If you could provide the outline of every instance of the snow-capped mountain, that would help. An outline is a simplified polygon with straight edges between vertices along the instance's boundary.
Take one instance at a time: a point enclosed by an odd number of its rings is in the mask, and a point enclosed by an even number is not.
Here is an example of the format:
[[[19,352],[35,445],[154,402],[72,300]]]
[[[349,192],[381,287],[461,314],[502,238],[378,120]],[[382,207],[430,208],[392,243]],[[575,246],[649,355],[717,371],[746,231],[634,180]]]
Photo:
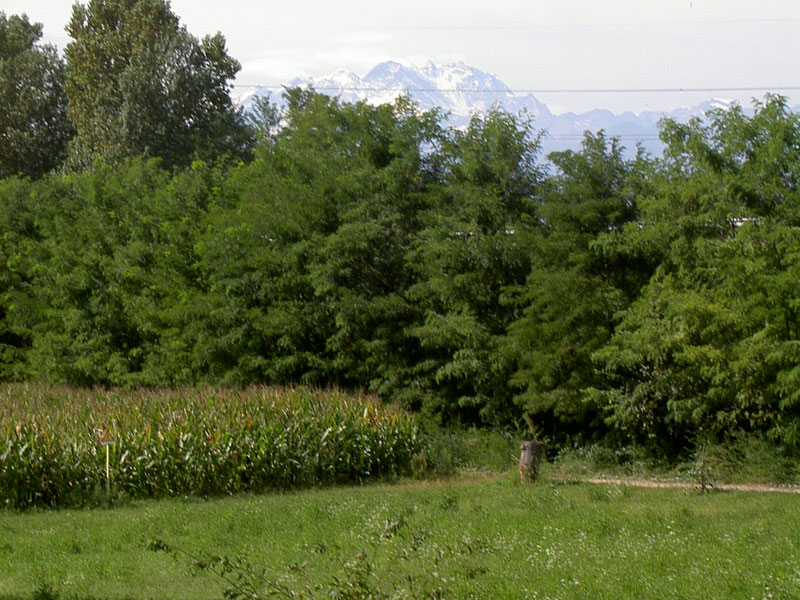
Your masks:
[[[485,112],[497,102],[514,114],[525,110],[535,121],[548,122],[553,116],[547,107],[530,94],[524,96],[513,93],[506,84],[494,75],[467,65],[462,62],[439,66],[429,61],[423,67],[406,66],[393,61],[378,64],[362,78],[354,73],[342,70],[322,78],[295,79],[288,83],[288,87],[307,86],[350,102],[365,100],[373,104],[392,102],[401,94],[409,94],[424,110],[438,107],[450,114],[450,122],[458,126],[465,125],[473,114]],[[239,97],[238,103],[248,109],[256,96],[272,95],[270,91],[263,87]]]
[[[310,86],[327,94],[335,95],[346,101],[365,100],[373,104],[392,102],[401,94],[409,94],[424,109],[438,107],[450,114],[450,122],[458,126],[465,126],[472,114],[486,112],[497,102],[513,113],[525,111],[537,121],[550,119],[552,115],[547,107],[530,94],[525,96],[516,95],[496,76],[467,65],[462,62],[439,66],[429,62],[421,67],[405,66],[393,60],[378,64],[362,78],[353,72],[339,71],[327,77],[315,79],[294,79],[289,86]]]
[[[542,145],[542,152],[579,148],[583,132],[604,129],[607,135],[619,137],[623,145],[633,152],[639,143],[649,152],[660,155],[662,148],[657,136],[659,120],[665,116],[684,121],[693,116],[701,116],[713,108],[728,109],[733,103],[727,100],[712,99],[693,107],[680,108],[668,113],[651,111],[636,114],[629,111],[618,115],[602,108],[579,114],[571,112],[555,115],[532,94],[516,94],[496,76],[461,62],[443,65],[428,62],[421,67],[404,65],[393,61],[379,63],[363,77],[343,69],[325,77],[313,79],[294,79],[287,86],[310,86],[318,91],[352,102],[363,100],[375,105],[394,101],[401,94],[408,94],[425,110],[438,107],[448,114],[449,123],[462,128],[475,113],[484,113],[497,103],[513,114],[524,113],[533,119],[534,126],[546,132]],[[256,96],[276,96],[273,91],[261,88],[238,98],[238,104],[247,109],[252,106]]]

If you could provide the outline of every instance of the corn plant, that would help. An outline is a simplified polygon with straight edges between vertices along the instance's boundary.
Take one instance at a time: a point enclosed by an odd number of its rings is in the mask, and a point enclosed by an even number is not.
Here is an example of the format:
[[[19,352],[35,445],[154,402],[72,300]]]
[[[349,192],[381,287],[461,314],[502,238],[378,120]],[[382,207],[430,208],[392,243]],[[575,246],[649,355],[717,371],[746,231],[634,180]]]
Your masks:
[[[182,495],[214,495],[297,486],[351,482],[405,472],[419,446],[418,429],[412,417],[382,404],[374,397],[308,389],[277,389],[260,387],[238,390],[213,388],[172,391],[79,390],[70,388],[8,384],[0,389],[0,505],[17,508],[90,504],[105,500],[105,453],[100,441],[107,437],[115,441],[109,448],[113,496],[140,498]]]

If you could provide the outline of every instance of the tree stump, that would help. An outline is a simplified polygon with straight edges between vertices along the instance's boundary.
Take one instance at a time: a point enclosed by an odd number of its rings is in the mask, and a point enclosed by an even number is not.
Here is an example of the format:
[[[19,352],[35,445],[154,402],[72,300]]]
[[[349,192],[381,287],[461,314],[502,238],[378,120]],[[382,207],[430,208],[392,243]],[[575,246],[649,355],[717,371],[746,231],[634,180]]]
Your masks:
[[[519,463],[519,476],[521,482],[530,482],[535,480],[538,474],[539,466],[542,456],[543,443],[536,441],[524,441],[521,445],[521,451]]]

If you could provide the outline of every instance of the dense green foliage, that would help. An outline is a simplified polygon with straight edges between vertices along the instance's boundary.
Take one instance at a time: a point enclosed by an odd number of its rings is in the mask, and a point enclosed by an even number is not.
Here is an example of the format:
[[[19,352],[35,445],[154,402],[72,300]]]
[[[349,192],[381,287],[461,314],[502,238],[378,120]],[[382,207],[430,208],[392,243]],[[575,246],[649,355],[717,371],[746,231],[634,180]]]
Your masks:
[[[536,125],[495,108],[462,129],[449,128],[438,111],[424,113],[404,98],[391,105],[348,104],[308,90],[287,90],[280,108],[263,100],[246,121],[233,107],[227,88],[240,66],[226,52],[222,35],[196,40],[163,0],[93,0],[73,7],[64,65],[50,46],[38,45],[42,27],[0,12],[0,92],[8,108],[0,121],[0,378],[102,386],[309,384],[367,390],[445,422],[532,427],[550,438],[639,443],[674,457],[696,444],[751,432],[795,449],[800,438],[800,271],[800,121],[780,97],[768,96],[750,112],[738,107],[684,123],[662,122],[663,157],[628,156],[615,138],[587,133],[580,150],[539,157]],[[63,107],[76,129],[65,170],[56,170],[72,130]]]
[[[66,46],[68,114],[78,131],[70,150],[72,167],[90,167],[97,156],[112,164],[134,156],[160,157],[166,167],[187,166],[193,158],[212,158],[227,155],[237,158],[247,153],[250,137],[242,117],[232,106],[228,85],[240,68],[239,62],[227,55],[224,36],[218,34],[198,40],[182,26],[166,0],[92,0],[86,5],[75,3],[67,31],[74,40]]]
[[[520,311],[518,318],[510,324],[503,348],[516,367],[509,384],[518,391],[517,401],[529,412],[544,417],[543,427],[555,419],[568,428],[575,426],[601,434],[606,430],[602,422],[603,409],[585,398],[586,389],[603,384],[603,376],[593,365],[593,354],[607,343],[615,328],[616,316],[625,309],[647,281],[651,266],[635,257],[616,257],[597,251],[595,244],[603,237],[614,237],[621,227],[637,218],[636,194],[647,181],[643,174],[648,165],[641,156],[635,161],[626,161],[617,140],[608,140],[601,132],[597,137],[587,133],[581,152],[565,152],[550,156],[557,170],[548,185],[539,213],[543,224],[542,236],[530,247],[533,265],[515,301]]]
[[[226,583],[208,572],[195,573],[170,557],[147,549],[149,539],[160,539],[197,557],[210,567],[220,564],[220,557],[244,557],[259,576],[250,578],[256,594],[267,595],[278,586],[288,586],[300,598],[426,598],[424,591],[442,589],[441,598],[651,600],[757,598],[794,599],[800,594],[797,566],[800,561],[800,525],[797,495],[735,492],[702,494],[685,490],[645,489],[614,485],[554,484],[519,485],[507,478],[477,479],[443,484],[377,485],[309,490],[284,494],[246,495],[200,502],[177,499],[138,502],[117,510],[0,512],[0,562],[5,566],[0,582],[2,600],[90,600],[220,598],[236,579],[235,571]]]
[[[800,121],[779,98],[770,98],[749,118],[739,109],[709,114],[710,122],[665,123],[662,134],[668,145],[665,157],[651,177],[652,192],[639,198],[640,220],[625,226],[615,244],[648,254],[658,262],[652,277],[621,318],[609,343],[596,353],[597,365],[608,378],[608,387],[592,395],[609,408],[609,421],[634,435],[672,444],[695,431],[712,436],[742,428],[768,431],[791,445],[797,444],[800,424],[800,354],[798,254],[800,239],[800,190]],[[608,248],[610,239],[600,240]]]
[[[7,15],[0,10],[0,178],[18,174],[39,177],[61,164],[65,157],[67,144],[73,133],[73,128],[67,119],[67,98],[65,90],[65,66],[54,46],[38,44],[42,34],[42,24],[31,24],[26,16]]]
[[[0,181],[0,377],[111,386],[173,386],[189,384],[309,384],[366,389],[447,422],[520,425],[524,416],[544,435],[564,440],[569,436],[642,443],[674,455],[700,441],[752,431],[793,448],[800,430],[798,327],[800,122],[779,97],[767,97],[749,117],[741,108],[710,113],[704,120],[662,124],[665,156],[625,158],[617,140],[588,134],[580,151],[551,155],[549,164],[539,158],[532,126],[499,110],[474,119],[465,131],[444,127],[438,113],[421,113],[404,99],[393,105],[346,104],[311,91],[291,90],[281,111],[265,106],[254,161],[227,167],[195,160],[189,169],[166,171],[159,162],[139,159],[34,181],[9,178]]]
[[[407,472],[419,445],[417,427],[408,415],[382,407],[375,399],[332,392],[251,388],[239,393],[214,389],[149,393],[72,391],[67,389],[13,385],[0,390],[0,506],[12,507],[80,505],[105,500],[105,453],[100,442],[108,436],[116,442],[110,450],[111,495],[135,498],[180,495],[213,495],[325,483],[349,482]]]

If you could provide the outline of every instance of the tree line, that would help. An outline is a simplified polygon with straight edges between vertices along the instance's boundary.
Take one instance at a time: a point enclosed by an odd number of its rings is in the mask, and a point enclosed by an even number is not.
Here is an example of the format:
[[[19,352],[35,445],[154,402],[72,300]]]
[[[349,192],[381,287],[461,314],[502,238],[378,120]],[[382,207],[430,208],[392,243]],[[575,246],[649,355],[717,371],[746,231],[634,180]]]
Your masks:
[[[710,111],[704,119],[661,123],[664,156],[627,158],[618,140],[587,132],[580,150],[541,156],[535,124],[497,108],[473,119],[465,130],[449,127],[438,111],[424,112],[403,97],[390,105],[351,104],[303,89],[286,90],[282,108],[263,103],[249,120],[233,108],[226,86],[239,65],[225,54],[222,36],[193,39],[161,0],[95,0],[74,9],[65,63],[50,73],[65,80],[55,105],[53,156],[42,158],[39,136],[52,135],[29,114],[5,115],[0,203],[0,378],[111,386],[307,384],[365,389],[447,422],[501,425],[530,420],[546,435],[637,442],[674,454],[700,436],[721,437],[743,431],[760,433],[793,448],[800,432],[800,293],[800,122],[781,97],[768,96],[749,114],[740,108]],[[24,66],[59,65],[53,49],[36,45],[42,30],[22,17],[0,17],[0,87]]]

